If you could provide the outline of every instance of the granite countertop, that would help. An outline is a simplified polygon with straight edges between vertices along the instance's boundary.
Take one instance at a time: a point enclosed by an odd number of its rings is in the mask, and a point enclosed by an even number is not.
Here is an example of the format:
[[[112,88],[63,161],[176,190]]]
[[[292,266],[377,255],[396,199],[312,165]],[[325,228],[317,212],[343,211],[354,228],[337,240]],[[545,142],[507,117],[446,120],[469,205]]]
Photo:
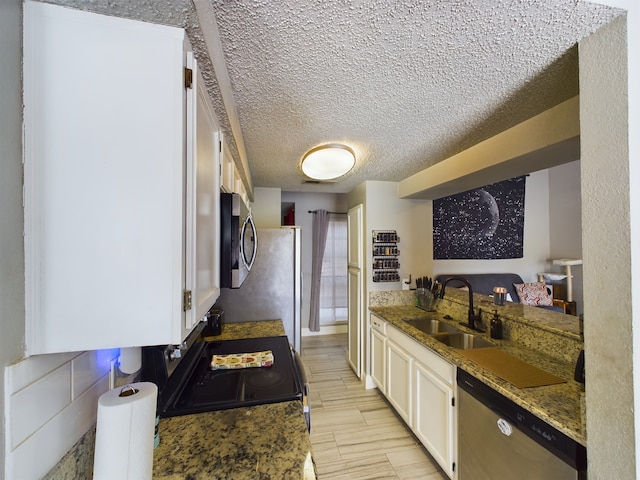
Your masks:
[[[165,480],[196,480],[200,479],[257,480],[311,480],[316,478],[311,452],[311,446],[301,402],[296,401],[285,402],[160,419],[159,426],[160,444],[154,452],[153,478]],[[218,336],[206,336],[206,330],[202,333],[206,340],[220,341],[286,335],[281,320],[256,322],[228,323],[224,325],[222,334]]]
[[[207,327],[203,331],[202,335],[205,341],[220,341],[250,338],[256,338],[276,336],[282,336],[286,335],[283,324],[281,320],[265,320],[265,321],[226,323],[223,325],[222,334],[217,336],[212,336],[207,334]]]
[[[160,444],[154,453],[153,479],[223,480],[257,479],[264,480],[286,480],[315,479],[310,443],[300,401],[292,401],[252,407],[242,408],[162,419],[159,426]]]
[[[488,333],[484,334],[473,333],[487,338],[503,351],[566,380],[566,383],[539,387],[521,388],[516,387],[463,356],[459,351],[440,342],[410,325],[403,319],[434,315],[443,322],[443,312],[426,312],[414,306],[405,305],[370,307],[370,311],[382,318],[395,327],[437,353],[441,356],[479,379],[500,393],[534,414],[579,443],[586,446],[586,432],[584,424],[582,404],[584,392],[581,384],[573,380],[574,364],[545,354],[538,350],[527,347],[520,343],[508,340],[500,340],[490,339]],[[455,320],[450,322],[462,330],[471,331],[460,325]]]

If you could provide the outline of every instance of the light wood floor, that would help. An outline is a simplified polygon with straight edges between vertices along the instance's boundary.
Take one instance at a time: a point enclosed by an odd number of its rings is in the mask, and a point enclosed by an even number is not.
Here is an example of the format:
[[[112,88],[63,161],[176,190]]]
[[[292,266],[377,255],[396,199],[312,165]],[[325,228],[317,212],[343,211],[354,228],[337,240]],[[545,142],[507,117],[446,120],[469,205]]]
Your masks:
[[[346,362],[347,334],[302,337],[302,356],[306,367],[311,389],[311,417],[312,421],[311,442],[319,480],[342,479],[354,479],[444,480],[449,479],[435,463],[406,426],[398,417],[376,389],[366,390]]]

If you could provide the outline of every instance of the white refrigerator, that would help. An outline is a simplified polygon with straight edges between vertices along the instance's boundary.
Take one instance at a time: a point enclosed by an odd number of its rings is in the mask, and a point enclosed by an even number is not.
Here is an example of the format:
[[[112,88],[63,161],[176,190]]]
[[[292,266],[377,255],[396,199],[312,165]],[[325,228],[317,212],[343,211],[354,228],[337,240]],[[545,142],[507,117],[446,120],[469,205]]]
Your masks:
[[[221,293],[216,305],[224,310],[224,319],[226,323],[282,319],[286,334],[296,350],[300,352],[301,332],[301,304],[302,284],[300,227],[282,227],[269,229],[257,229],[257,251],[255,261],[246,279],[239,289],[222,289]]]

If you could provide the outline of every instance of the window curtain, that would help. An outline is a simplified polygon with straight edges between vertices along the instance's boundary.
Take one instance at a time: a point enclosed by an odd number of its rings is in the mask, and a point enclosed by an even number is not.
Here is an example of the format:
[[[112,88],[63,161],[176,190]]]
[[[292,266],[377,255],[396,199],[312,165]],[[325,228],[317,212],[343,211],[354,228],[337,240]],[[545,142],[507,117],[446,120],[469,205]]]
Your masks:
[[[311,284],[310,304],[309,327],[310,331],[317,332],[320,330],[320,313],[321,273],[325,246],[329,221],[329,212],[322,210],[316,210],[314,213],[313,226],[312,251],[312,261]]]
[[[322,263],[320,307],[320,326],[334,325],[340,322],[346,322],[348,318],[347,257],[347,220],[346,215],[337,215],[331,214],[330,218]]]

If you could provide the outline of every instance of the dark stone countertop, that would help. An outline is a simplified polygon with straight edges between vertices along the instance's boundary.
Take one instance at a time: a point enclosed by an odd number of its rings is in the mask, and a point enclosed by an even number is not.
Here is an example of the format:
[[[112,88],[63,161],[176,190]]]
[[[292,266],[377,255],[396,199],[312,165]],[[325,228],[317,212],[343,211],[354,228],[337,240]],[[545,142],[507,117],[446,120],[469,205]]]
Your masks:
[[[297,401],[279,403],[167,418],[161,419],[159,424],[160,444],[154,452],[153,478],[165,480],[212,480],[216,479],[235,480],[249,479],[254,480],[312,480],[316,478],[311,452],[311,445],[301,403]],[[218,341],[286,335],[281,321],[273,321],[236,323],[225,324],[222,335],[209,338]]]
[[[293,401],[162,419],[159,426],[160,444],[154,453],[153,479],[179,479],[200,480],[225,479],[296,480],[316,478],[312,459],[310,442],[300,402]]]

